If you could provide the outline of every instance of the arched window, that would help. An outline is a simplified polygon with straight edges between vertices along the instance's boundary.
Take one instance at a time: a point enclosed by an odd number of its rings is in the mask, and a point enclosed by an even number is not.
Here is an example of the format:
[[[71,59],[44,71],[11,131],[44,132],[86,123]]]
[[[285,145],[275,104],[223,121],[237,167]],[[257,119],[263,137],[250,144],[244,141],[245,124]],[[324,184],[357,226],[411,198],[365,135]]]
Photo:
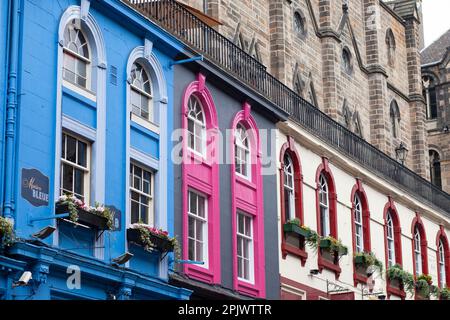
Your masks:
[[[444,229],[442,224],[436,238],[437,250],[438,275],[438,284],[440,288],[450,287],[450,252],[448,240]]]
[[[150,80],[148,74],[141,64],[136,62],[132,65],[131,74],[131,80],[130,84],[131,90],[131,109],[134,114],[145,119],[149,121],[153,121],[152,102],[152,88]]]
[[[362,203],[360,198],[358,194],[356,194],[354,198],[354,212],[355,234],[355,246],[356,252],[363,252],[364,250],[364,241],[363,222]]]
[[[250,147],[248,134],[246,128],[242,124],[238,124],[238,125],[235,131],[235,169],[237,174],[244,177],[249,180],[251,180],[251,170]]]
[[[294,171],[294,167],[293,162],[289,154],[286,153],[284,157],[284,203],[285,217],[285,221],[289,221],[296,218],[295,205],[295,192]]]
[[[433,77],[427,75],[422,77],[423,89],[423,95],[425,99],[427,107],[426,111],[427,117],[427,119],[436,119],[438,114],[437,105],[437,100],[436,87],[437,83]]]
[[[436,186],[440,188],[442,188],[441,172],[441,167],[440,156],[438,152],[434,150],[430,150],[429,152],[430,166],[430,174],[431,182]]]
[[[394,66],[395,62],[395,51],[396,47],[395,38],[393,33],[391,29],[388,29],[386,33],[386,41],[387,53],[388,63],[390,66]]]
[[[396,138],[400,138],[399,134],[400,124],[400,113],[399,108],[397,103],[394,99],[390,105],[390,116],[391,132],[393,137]]]
[[[326,178],[324,174],[321,174],[319,180],[319,195],[320,217],[320,236],[330,236],[330,223],[329,200],[329,192],[328,183]]]
[[[68,24],[64,32],[63,63],[63,79],[83,88],[89,89],[90,83],[89,79],[90,73],[90,62],[91,64],[89,46],[85,36],[80,28],[76,26],[74,21]]]
[[[300,11],[296,11],[294,14],[294,31],[297,37],[304,38],[306,34],[306,32],[305,19],[303,15]]]
[[[418,227],[415,228],[414,239],[414,249],[415,267],[415,271],[416,275],[419,275],[423,273],[422,262],[422,256],[421,239],[420,232]]]
[[[346,46],[342,51],[342,65],[345,72],[350,75],[352,72],[352,60],[350,51]]]
[[[412,239],[413,245],[413,252],[414,274],[417,276],[424,274],[428,274],[427,248],[427,244],[424,226],[418,214],[416,214],[416,217],[413,222],[412,226],[413,241]]]
[[[195,95],[191,95],[188,101],[188,113],[187,117],[188,119],[187,123],[188,135],[188,139],[187,144],[189,149],[203,156],[206,146],[206,131],[204,115],[202,106],[200,101]]]
[[[386,227],[387,233],[386,237],[387,241],[387,246],[388,268],[391,267],[396,264],[396,256],[395,243],[394,222],[391,211],[389,211],[386,217]]]
[[[446,286],[446,271],[445,260],[446,262],[445,255],[445,250],[443,241],[441,240],[439,243],[438,249],[439,261],[438,259],[439,265],[439,271],[438,269],[439,275],[439,286],[442,288]]]

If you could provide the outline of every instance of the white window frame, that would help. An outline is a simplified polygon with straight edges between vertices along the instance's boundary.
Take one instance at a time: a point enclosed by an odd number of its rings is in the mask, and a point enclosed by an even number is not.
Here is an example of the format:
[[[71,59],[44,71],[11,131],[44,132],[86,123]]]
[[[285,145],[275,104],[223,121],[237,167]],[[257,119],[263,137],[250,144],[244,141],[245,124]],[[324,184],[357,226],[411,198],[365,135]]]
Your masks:
[[[355,234],[355,244],[356,252],[364,252],[364,233],[363,220],[362,203],[360,198],[358,194],[355,194],[354,201],[354,212]]]
[[[289,154],[286,153],[284,157],[284,193],[286,197],[286,190],[289,196],[288,202],[289,204],[289,208],[285,208],[285,215],[287,216],[288,220],[292,220],[296,218],[295,197],[295,189],[294,168],[293,161]]]
[[[254,248],[254,227],[253,225],[254,221],[254,217],[248,214],[241,211],[238,211],[236,215],[236,245],[239,246],[239,238],[242,238],[244,242],[246,242],[248,246],[248,250],[249,256],[247,257],[242,256],[242,257],[238,255],[238,250],[236,250],[237,262],[239,265],[239,259],[248,260],[249,266],[249,279],[246,279],[239,276],[239,271],[237,271],[237,276],[239,281],[248,282],[246,283],[254,284],[255,279]],[[246,218],[251,219],[249,224],[250,228],[250,235],[243,234],[239,232],[239,217],[241,214],[244,218],[244,222]],[[245,231],[245,221],[244,224],[244,233]],[[244,251],[242,247],[242,255]],[[244,269],[242,265],[242,273]],[[239,270],[238,266],[236,270]]]
[[[205,195],[193,189],[188,190],[187,198],[188,204],[187,202],[188,227],[187,225],[188,231],[187,235],[188,247],[188,257],[189,255],[189,246],[190,240],[194,241],[194,256],[197,260],[197,248],[196,243],[201,242],[202,244],[202,251],[203,260],[204,264],[199,266],[207,269],[209,266],[209,231],[208,222],[209,224],[208,215],[208,197]],[[196,197],[196,205],[198,211],[198,203],[199,198],[204,198],[204,218],[199,215],[198,212],[191,212],[191,194],[194,194]],[[194,238],[190,237],[189,222],[189,218],[195,219],[194,234]],[[202,231],[202,241],[197,239],[197,222],[201,223]]]
[[[150,93],[147,92],[136,86],[133,82],[136,78],[130,77],[130,84],[129,82],[130,90],[130,108],[132,115],[145,121],[150,123],[154,123],[154,109],[153,96],[152,94],[154,89],[152,83],[150,74],[144,65],[136,61],[133,63],[132,70],[134,65],[141,68],[142,72],[141,72],[141,78],[143,71],[146,75],[149,83]],[[147,105],[149,117],[148,119],[142,116],[142,105],[138,107],[141,114],[137,114],[133,112],[132,98],[133,92],[134,92],[148,99],[148,107]]]
[[[422,266],[422,257],[421,238],[419,229],[416,225],[414,236],[414,247],[415,263],[416,275],[420,275],[423,273]]]
[[[396,262],[395,241],[394,225],[391,213],[389,212],[388,212],[386,220],[387,224],[387,239],[388,259],[388,263],[389,267],[393,266]]]
[[[326,178],[323,173],[319,177],[319,199],[320,219],[322,236],[329,236],[331,232],[330,227],[330,219],[329,196],[329,191],[328,182]],[[321,200],[327,201],[325,202]]]
[[[439,284],[441,288],[447,287],[446,286],[446,275],[445,256],[445,248],[442,239],[440,239],[439,244],[438,250],[439,258],[439,270],[440,282]]]
[[[199,98],[195,95],[191,95],[188,100],[187,121],[188,121],[187,130],[188,137],[187,138],[187,148],[192,152],[204,158],[206,151],[206,122],[204,109],[202,104]],[[192,135],[194,140],[193,141],[194,145],[192,149],[189,144],[189,135]],[[189,124],[190,120],[193,124],[194,132],[189,131]],[[195,110],[198,105],[201,111],[200,115],[201,115],[202,120],[199,119],[199,114]],[[200,138],[200,146],[197,146],[196,138]],[[193,112],[197,114],[195,117],[190,113]],[[201,130],[199,134],[197,130]],[[200,148],[200,150],[197,150],[197,147]]]
[[[86,167],[79,165],[64,158],[62,153],[63,149],[61,149],[60,162],[60,188],[59,192],[61,196],[66,193],[72,194],[78,197],[76,194],[71,191],[64,189],[64,182],[63,184],[64,177],[64,173],[63,166],[68,165],[76,169],[80,170],[84,172],[83,185],[84,193],[82,196],[84,197],[83,202],[89,205],[90,203],[90,195],[91,173],[91,143],[88,141],[78,136],[67,132],[68,131],[62,130],[62,141],[65,145],[64,149],[67,155],[67,138],[64,138],[68,136],[76,140],[76,157],[78,161],[78,142],[86,143]],[[75,184],[75,178],[73,182]]]
[[[92,54],[92,52],[88,38],[80,26],[79,33],[81,33],[85,40],[89,57],[85,57],[76,52],[75,52],[67,47],[66,44],[67,39],[64,38],[63,49],[62,77],[64,84],[74,90],[79,92],[84,95],[82,91],[87,91],[88,95],[88,98],[92,99],[92,95],[95,99],[95,94],[91,91],[92,79],[92,62],[90,58]],[[75,82],[73,82],[65,78],[64,76],[66,68],[65,67],[65,60],[67,55],[70,55],[86,64],[86,85],[85,87]],[[72,24],[70,23],[66,25],[66,30]],[[73,73],[77,76],[80,76],[75,72]]]
[[[251,163],[251,148],[249,139],[248,130],[242,124],[238,124],[235,131],[235,171],[236,175],[245,179],[251,181],[252,177],[252,171],[251,173],[252,168]],[[238,167],[236,161],[238,150],[240,155],[245,155],[243,160],[241,156],[239,157],[240,161],[244,162],[246,173],[245,175],[237,171]],[[244,130],[245,136],[242,138],[240,134],[239,135],[240,130]]]
[[[141,196],[145,196],[145,197],[149,198],[148,209],[148,214],[147,218],[148,222],[146,225],[151,227],[155,227],[156,218],[155,213],[154,199],[155,183],[154,185],[155,177],[155,173],[151,170],[146,167],[139,164],[135,161],[131,160],[130,163],[130,171],[132,168],[132,172],[129,172],[129,192],[128,194],[130,206],[130,222],[132,218],[132,205],[131,205],[133,201],[131,196],[132,192],[133,192],[139,195],[139,211],[141,207]],[[146,193],[138,189],[133,187],[134,183],[134,179],[135,175],[134,170],[135,166],[144,171],[148,172],[150,175],[150,193]],[[143,183],[143,171],[140,178],[141,180],[141,188]],[[130,223],[134,224],[140,223],[139,221]],[[141,212],[139,212],[139,218],[141,219]]]

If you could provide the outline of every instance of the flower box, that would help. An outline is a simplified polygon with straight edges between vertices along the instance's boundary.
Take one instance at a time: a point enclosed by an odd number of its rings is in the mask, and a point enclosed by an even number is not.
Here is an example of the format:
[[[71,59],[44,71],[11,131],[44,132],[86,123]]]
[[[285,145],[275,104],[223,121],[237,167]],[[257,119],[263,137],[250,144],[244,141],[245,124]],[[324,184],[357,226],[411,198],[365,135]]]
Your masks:
[[[330,251],[332,246],[332,241],[329,239],[321,239],[319,245],[320,248],[325,250]],[[340,246],[338,251],[335,252],[340,256],[345,255],[347,255],[348,251],[346,247],[342,246]]]
[[[78,216],[77,223],[96,229],[101,230],[105,230],[109,229],[108,226],[108,219],[105,217],[103,217],[80,208],[77,208]],[[69,209],[67,204],[57,204],[55,210],[56,215],[62,214],[69,213]]]
[[[171,252],[175,249],[169,238],[167,238],[150,233],[149,232],[149,237],[152,244],[150,249],[155,249],[161,252]],[[127,230],[127,238],[128,242],[131,242],[141,246],[146,246],[142,238],[141,231],[137,228],[131,228]]]
[[[309,238],[311,234],[311,231],[303,228],[293,223],[286,223],[285,225],[284,223],[283,229],[285,233],[295,234],[301,236],[305,238]]]

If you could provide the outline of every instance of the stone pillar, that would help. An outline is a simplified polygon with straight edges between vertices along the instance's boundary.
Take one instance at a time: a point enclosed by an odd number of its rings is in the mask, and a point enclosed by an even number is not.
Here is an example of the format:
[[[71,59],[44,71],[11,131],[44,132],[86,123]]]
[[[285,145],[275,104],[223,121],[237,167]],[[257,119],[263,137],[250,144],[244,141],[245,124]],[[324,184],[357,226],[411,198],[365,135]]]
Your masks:
[[[425,178],[430,180],[429,167],[429,155],[426,125],[426,107],[424,99],[422,95],[421,64],[419,49],[420,43],[420,22],[414,17],[406,18],[406,41],[407,55],[408,77],[410,105],[411,139],[411,144],[409,154],[409,162],[411,169]]]
[[[269,2],[269,14],[270,22],[269,20],[270,38],[270,70],[272,75],[285,84],[289,85],[286,74],[287,66],[286,52],[287,22],[284,13],[284,7],[287,2],[286,0],[274,0]]]

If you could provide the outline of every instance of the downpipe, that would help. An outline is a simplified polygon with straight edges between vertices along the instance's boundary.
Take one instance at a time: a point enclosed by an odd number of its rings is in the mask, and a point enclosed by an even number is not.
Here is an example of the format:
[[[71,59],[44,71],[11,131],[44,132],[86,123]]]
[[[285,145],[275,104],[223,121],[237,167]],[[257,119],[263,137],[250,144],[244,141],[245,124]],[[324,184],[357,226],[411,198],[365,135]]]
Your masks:
[[[19,42],[20,34],[20,16],[21,14],[19,0],[10,0],[10,24],[8,44],[9,44],[9,56],[8,63],[9,67],[7,81],[7,99],[6,114],[5,137],[5,145],[4,184],[3,188],[4,192],[3,215],[7,218],[13,219],[14,215],[14,172],[15,142],[17,102],[18,95],[17,91],[18,77]]]

